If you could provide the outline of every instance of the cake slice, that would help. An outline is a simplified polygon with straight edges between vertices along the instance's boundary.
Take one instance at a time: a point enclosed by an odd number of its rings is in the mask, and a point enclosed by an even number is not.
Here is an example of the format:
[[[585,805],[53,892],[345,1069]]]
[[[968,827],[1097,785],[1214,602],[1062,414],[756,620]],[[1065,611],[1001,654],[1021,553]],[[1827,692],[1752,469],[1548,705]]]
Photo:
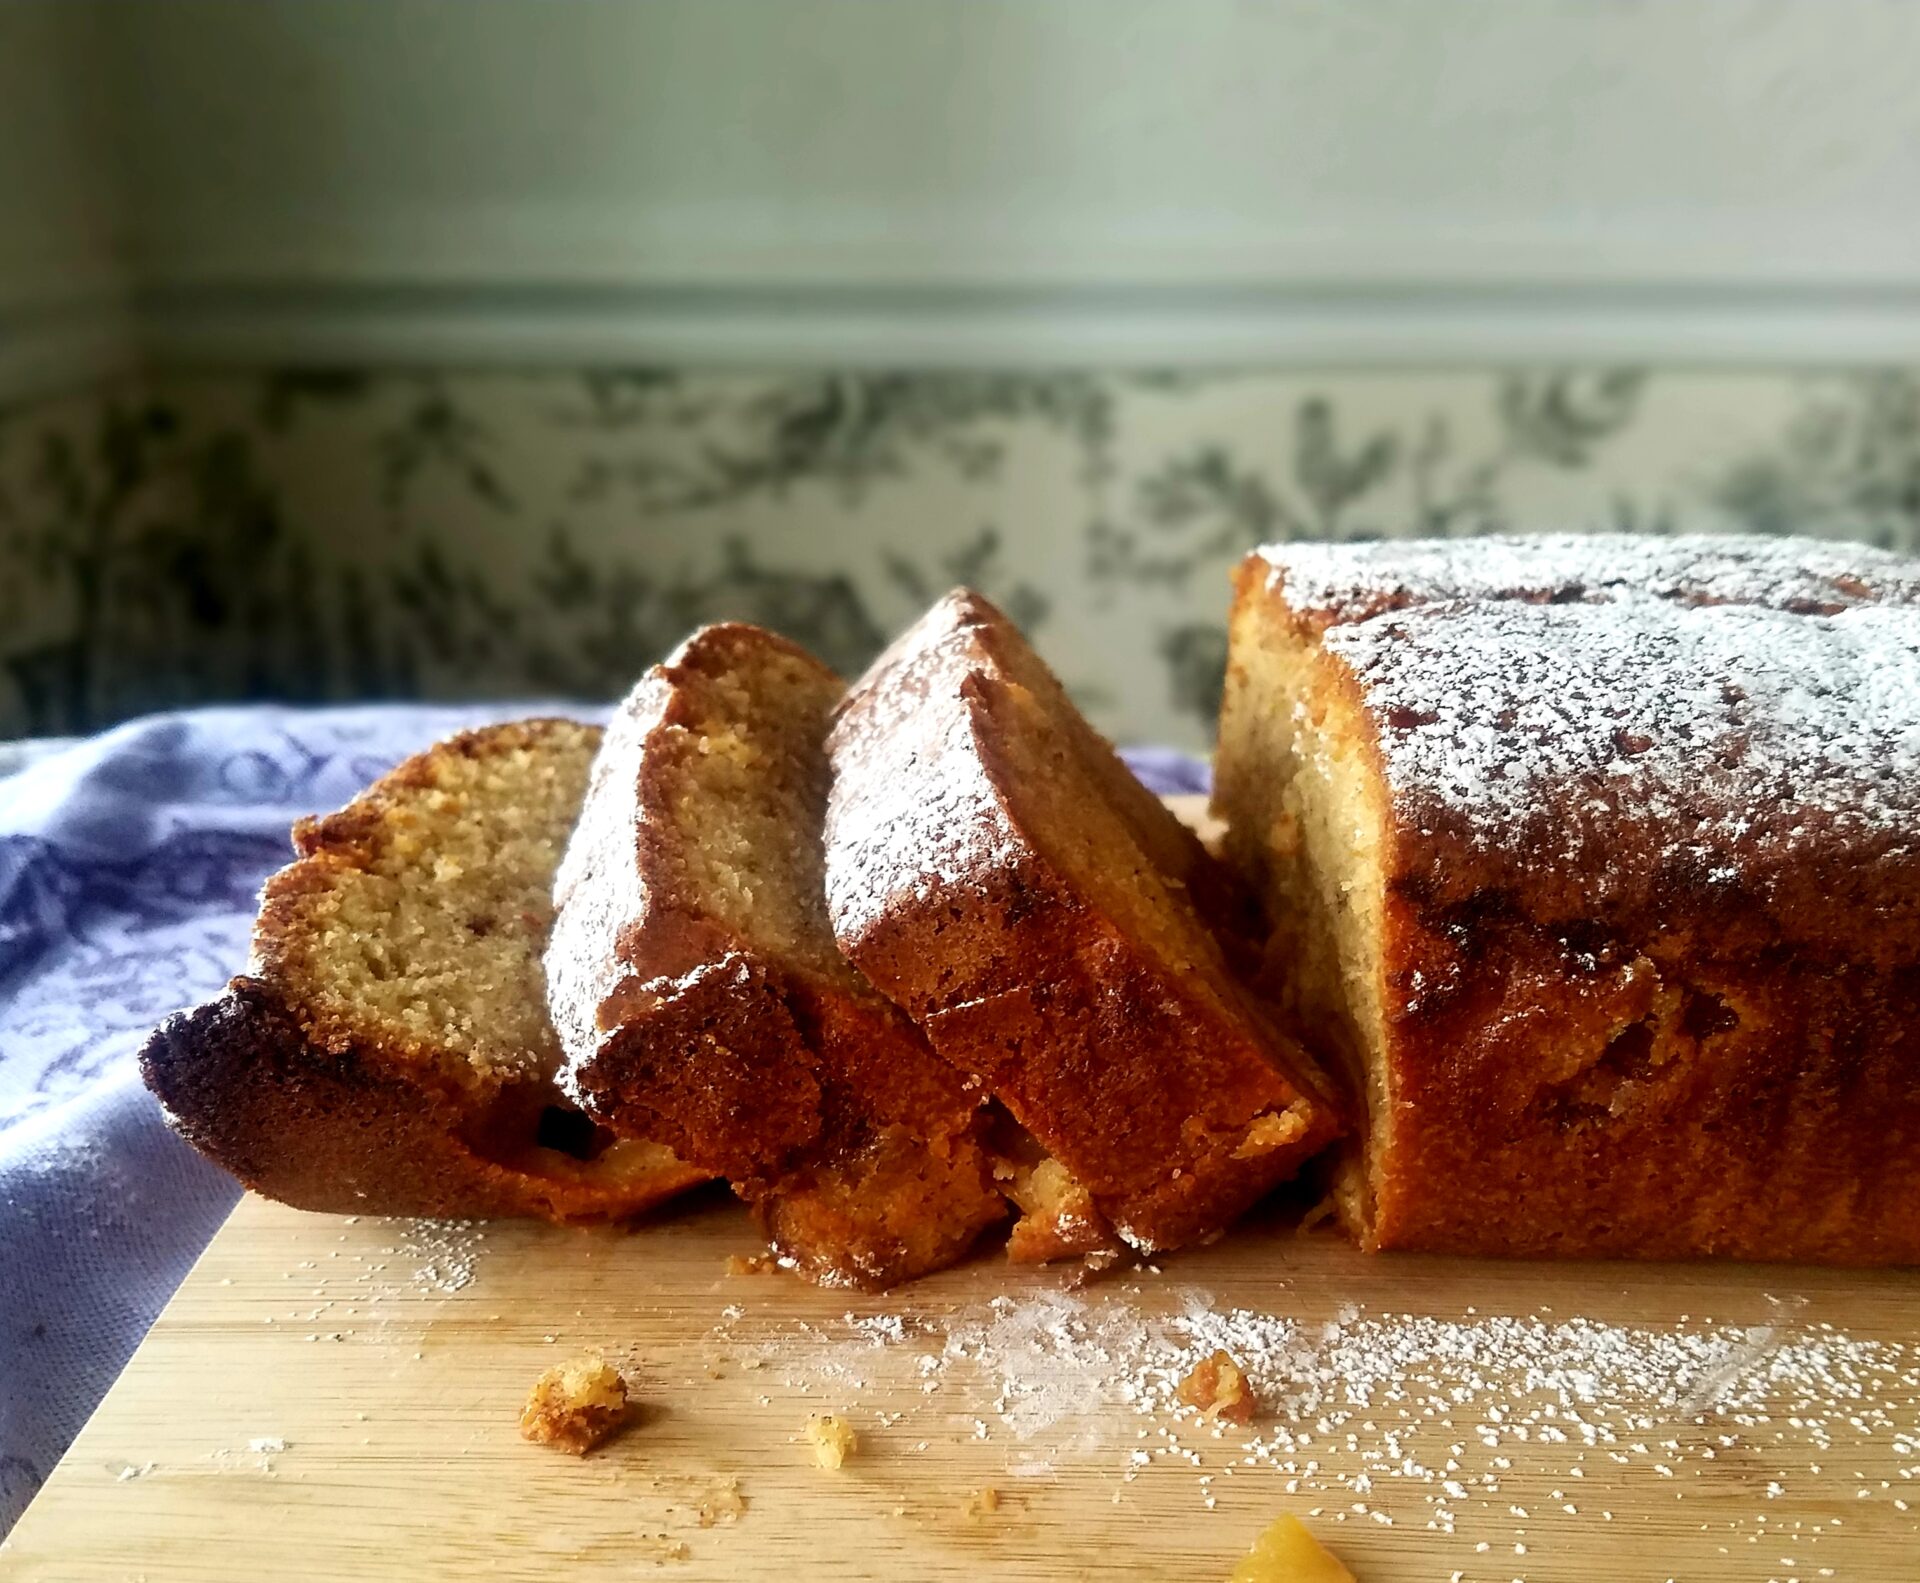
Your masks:
[[[825,916],[820,832],[827,792],[826,729],[843,683],[798,646],[750,625],[706,627],[641,681],[611,722],[556,888],[558,916],[547,958],[551,1009],[569,1060],[568,1081],[583,1107],[621,1135],[664,1139],[684,1158],[727,1179],[760,1211],[774,1245],[813,1278],[878,1287],[952,1263],[1007,1213],[985,1142],[984,1096],[928,1051],[906,1019],[839,954]]]
[[[292,834],[298,859],[267,881],[248,968],[217,999],[164,1023],[142,1051],[143,1074],[183,1138],[254,1190],[302,1209],[438,1217],[535,1216],[568,1223],[628,1218],[707,1177],[654,1140],[615,1140],[566,1099],[555,1083],[561,1052],[546,1013],[542,966],[554,869],[582,799],[598,730],[547,718],[468,731],[408,760],[335,815],[299,821]]]
[[[1337,1133],[1337,1111],[1321,1072],[1231,971],[1238,892],[1196,838],[1133,778],[1010,622],[979,595],[961,590],[942,600],[884,654],[844,700],[830,742],[834,776],[826,832],[826,889],[835,933],[845,953],[919,1024],[935,1050],[1001,1102],[1088,1195],[1094,1208],[1133,1248],[1152,1252],[1209,1237]]]
[[[1271,920],[1270,978],[1367,1099],[1368,1120],[1342,1170],[1341,1213],[1365,1246],[1473,1253],[1659,1257],[1703,1254],[1866,1263],[1920,1260],[1920,696],[1920,561],[1803,540],[1557,538],[1535,541],[1277,546],[1248,558],[1239,575],[1214,785],[1230,857],[1262,893]]]

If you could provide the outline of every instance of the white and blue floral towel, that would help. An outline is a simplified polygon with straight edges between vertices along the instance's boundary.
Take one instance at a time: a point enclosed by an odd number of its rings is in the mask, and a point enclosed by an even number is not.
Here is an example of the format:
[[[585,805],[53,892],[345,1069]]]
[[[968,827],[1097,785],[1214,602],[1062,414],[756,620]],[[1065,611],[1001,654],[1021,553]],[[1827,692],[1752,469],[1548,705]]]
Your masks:
[[[169,1012],[213,994],[242,962],[259,882],[288,857],[287,828],[297,814],[336,807],[406,754],[455,729],[533,711],[527,705],[462,707],[376,706],[315,711],[224,709],[148,718],[40,757],[0,782],[0,1536],[11,1526],[236,1199],[236,1186],[171,1135],[139,1081],[134,1057],[148,1029]],[[1183,755],[1149,749],[1129,756],[1141,777],[1160,791],[1203,790],[1203,771]]]

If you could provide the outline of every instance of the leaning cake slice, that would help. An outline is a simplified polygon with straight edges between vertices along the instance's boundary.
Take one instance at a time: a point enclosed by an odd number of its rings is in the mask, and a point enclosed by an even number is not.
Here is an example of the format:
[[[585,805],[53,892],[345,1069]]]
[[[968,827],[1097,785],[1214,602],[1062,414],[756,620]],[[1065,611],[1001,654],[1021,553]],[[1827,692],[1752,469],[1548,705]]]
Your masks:
[[[1335,1108],[1319,1071],[1231,971],[1235,890],[1197,839],[1134,779],[1008,620],[980,596],[961,590],[942,600],[876,663],[843,703],[830,741],[834,774],[827,826],[826,883],[834,930],[849,957],[919,1023],[935,1050],[994,1095],[1088,1193],[1094,1208],[1135,1248],[1148,1251],[1204,1240],[1304,1162],[1339,1130]]]
[[[1234,605],[1214,793],[1231,858],[1261,891],[1271,920],[1270,975],[1367,1101],[1368,1123],[1342,1169],[1342,1215],[1365,1246],[1476,1253],[1909,1262],[1920,1257],[1920,563],[1808,540],[1595,538],[1357,546],[1279,545],[1247,559]]]
[[[820,832],[827,792],[826,728],[842,682],[797,645],[750,625],[704,628],[640,682],[611,723],[555,890],[559,912],[547,958],[551,1010],[569,1059],[568,1081],[584,1107],[620,1134],[665,1139],[686,1159],[725,1177],[760,1211],[774,1245],[813,1278],[879,1287],[953,1263],[1007,1210],[985,1142],[984,1097],[924,1047],[909,1022],[839,954],[825,915]]]
[[[709,1176],[652,1139],[616,1140],[565,1098],[555,1083],[561,1052],[546,1014],[541,958],[551,917],[551,879],[583,795],[598,730],[549,718],[468,731],[406,761],[338,813],[295,826],[297,861],[268,880],[248,966],[216,1000],[167,1021],[142,1052],[143,1075],[183,1137],[254,1190],[306,1210],[446,1217],[536,1216],[569,1223],[627,1218]]]

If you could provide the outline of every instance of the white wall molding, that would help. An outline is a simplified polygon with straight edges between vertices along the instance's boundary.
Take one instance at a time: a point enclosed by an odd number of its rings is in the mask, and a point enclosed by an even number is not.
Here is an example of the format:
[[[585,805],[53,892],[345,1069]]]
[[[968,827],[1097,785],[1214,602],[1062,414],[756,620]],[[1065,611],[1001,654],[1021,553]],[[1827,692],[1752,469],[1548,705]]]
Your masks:
[[[791,367],[1404,368],[1553,363],[1650,363],[1667,367],[1913,366],[1920,363],[1920,287],[1853,288],[1507,283],[1499,286],[1291,284],[1266,288],[884,289],[438,285],[308,284],[148,288],[128,297],[112,289],[0,303],[0,400],[73,389],[145,366],[229,367],[312,366],[519,368],[636,366]]]
[[[1268,287],[870,289],[547,285],[302,285],[152,289],[138,297],[139,340],[147,356],[163,364],[311,364],[390,366],[607,366],[652,363],[717,366],[1403,367],[1556,362],[1642,362],[1686,366],[1912,365],[1920,362],[1920,280],[1911,286],[1866,288],[1537,283],[1388,285],[1290,283]]]

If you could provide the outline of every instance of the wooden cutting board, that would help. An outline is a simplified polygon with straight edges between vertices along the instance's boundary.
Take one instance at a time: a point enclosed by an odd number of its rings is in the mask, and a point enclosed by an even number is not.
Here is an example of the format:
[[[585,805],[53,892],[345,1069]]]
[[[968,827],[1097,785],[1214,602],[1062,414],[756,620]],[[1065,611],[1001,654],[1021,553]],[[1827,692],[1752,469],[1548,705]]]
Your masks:
[[[1253,1225],[1210,1248],[1080,1287],[1060,1271],[1012,1271],[991,1257],[885,1297],[816,1290],[783,1273],[730,1273],[758,1245],[743,1210],[715,1195],[632,1232],[339,1220],[243,1200],[0,1553],[0,1577],[73,1583],[193,1580],[579,1579],[944,1578],[1223,1579],[1258,1530],[1281,1510],[1303,1515],[1366,1583],[1449,1580],[1920,1578],[1920,1285],[1910,1276],[1717,1266],[1527,1266],[1357,1254],[1333,1234]],[[582,1461],[521,1440],[516,1414],[542,1368],[586,1348],[625,1365],[645,1409],[629,1433]],[[1239,1308],[1226,1342],[1283,1398],[1246,1429],[1213,1430],[1156,1398],[1200,1346],[1184,1328]],[[813,1411],[844,1415],[861,1436],[854,1458],[835,1474],[813,1466],[802,1433]],[[1703,1406],[1730,1384],[1739,1406]]]
[[[1920,1579],[1920,1275],[1718,1265],[1534,1265],[1359,1254],[1329,1230],[1301,1232],[1278,1210],[1209,1247],[1087,1283],[1067,1270],[1012,1270],[993,1255],[894,1293],[871,1297],[728,1267],[760,1250],[746,1212],[712,1189],[637,1229],[572,1232],[524,1224],[453,1226],[307,1215],[250,1197],[241,1202],[0,1552],[0,1578],[96,1583],[534,1579],[1068,1579],[1223,1580],[1260,1529],[1283,1511],[1301,1516],[1365,1582]],[[516,1418],[540,1371],[583,1350],[622,1365],[643,1407],[628,1433],[581,1461],[521,1440]],[[1176,1380],[1217,1344],[1249,1368],[1265,1403],[1245,1428],[1206,1424],[1171,1399]],[[814,1466],[803,1431],[817,1411],[847,1418],[861,1443],[837,1473]]]

